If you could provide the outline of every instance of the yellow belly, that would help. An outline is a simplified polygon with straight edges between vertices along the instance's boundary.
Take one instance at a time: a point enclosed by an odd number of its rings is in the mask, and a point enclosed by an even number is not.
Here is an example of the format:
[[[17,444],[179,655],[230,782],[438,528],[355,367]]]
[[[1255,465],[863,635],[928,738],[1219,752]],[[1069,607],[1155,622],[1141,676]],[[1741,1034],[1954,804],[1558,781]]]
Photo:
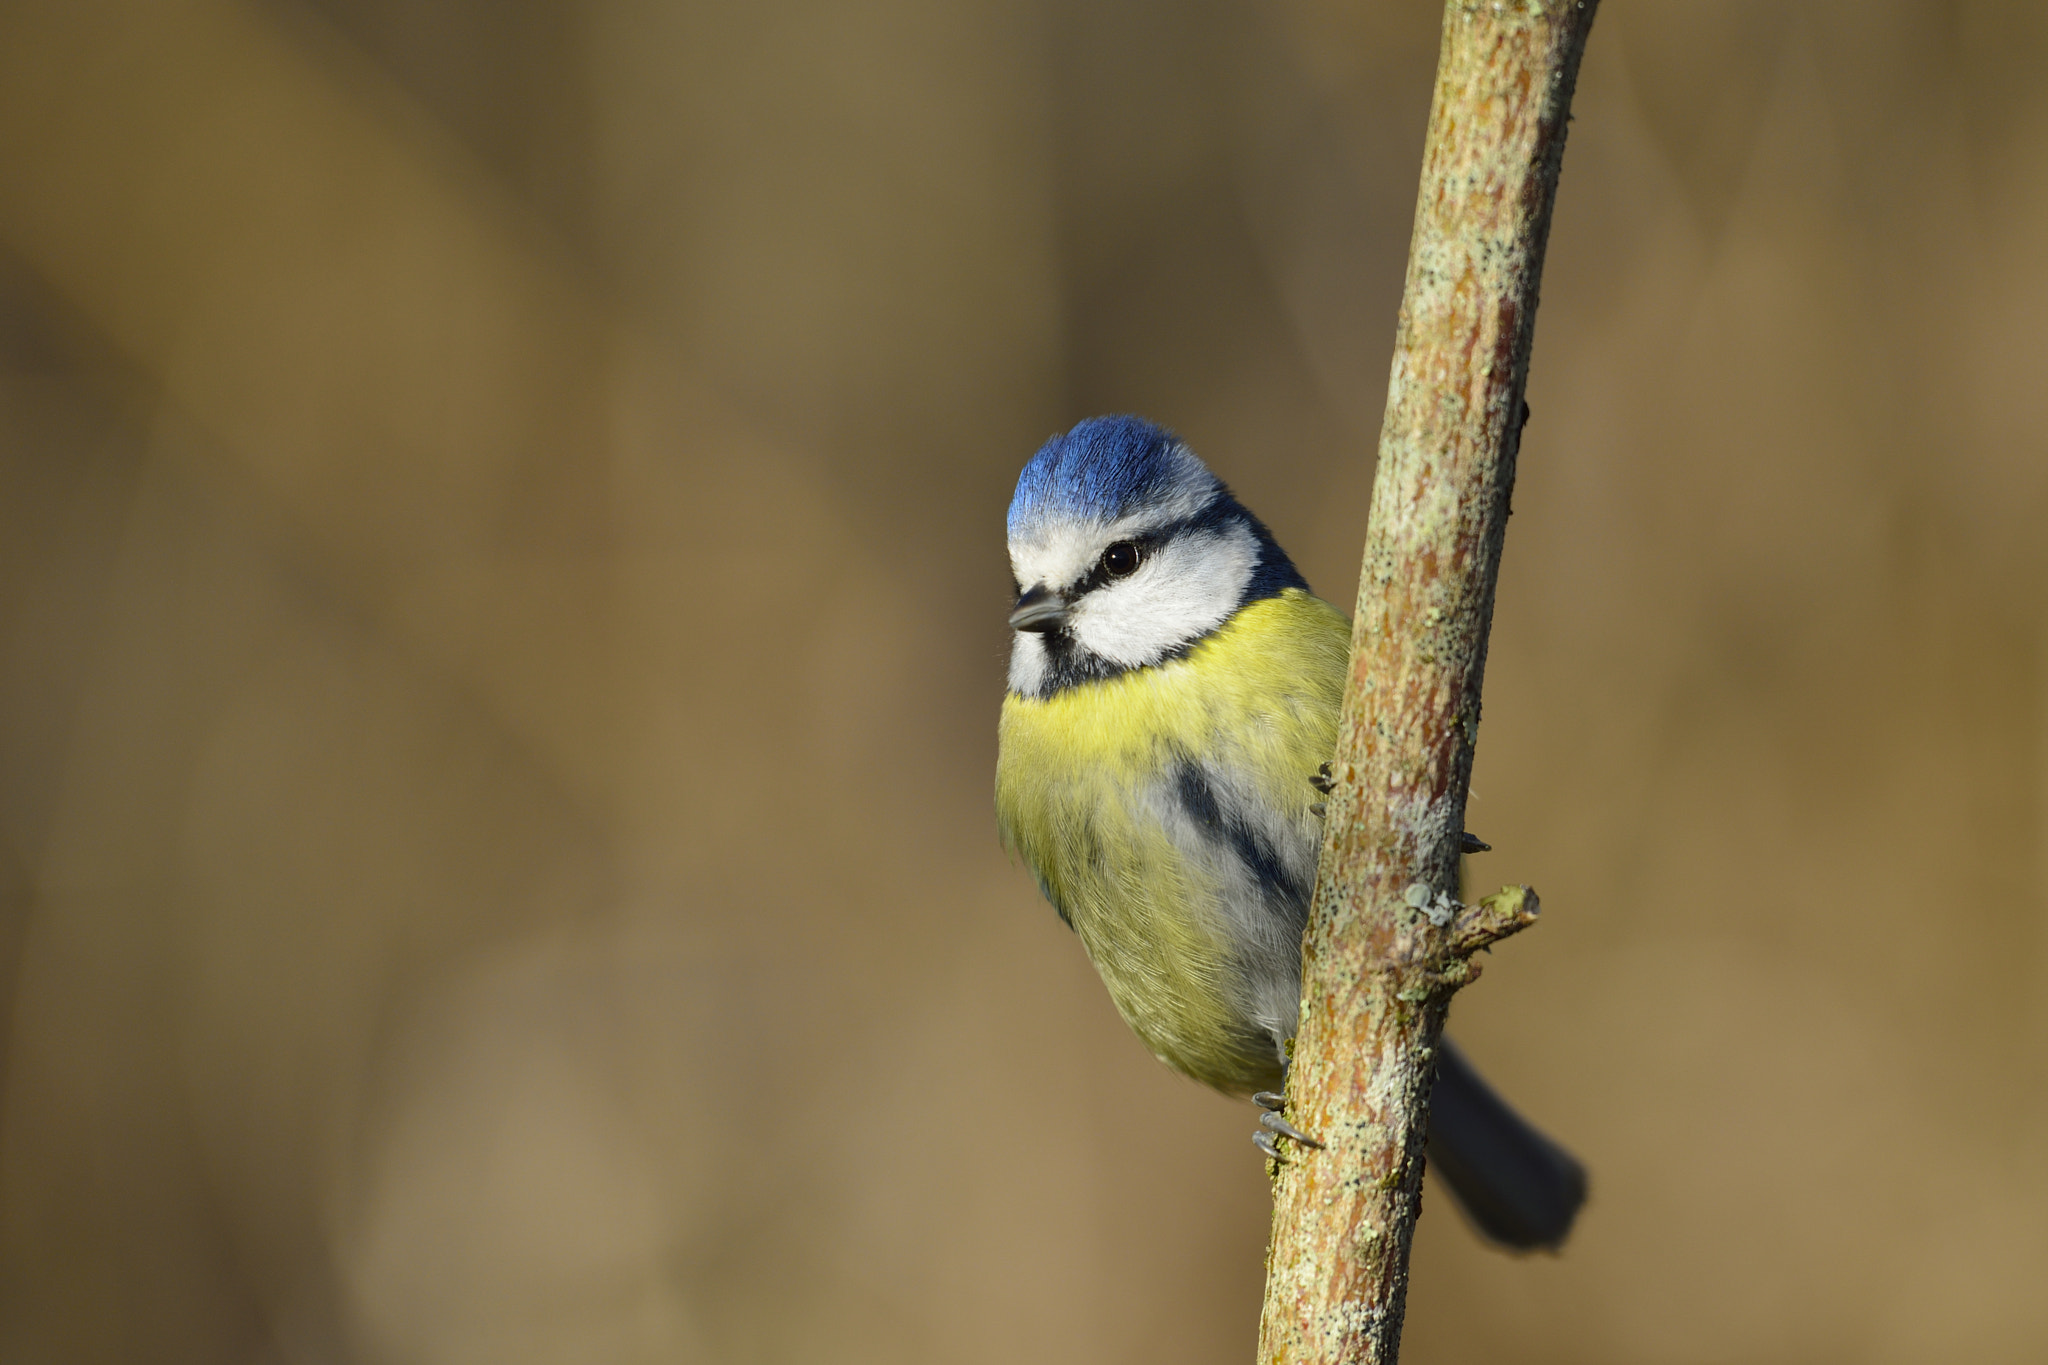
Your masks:
[[[1273,982],[1275,955],[1252,950],[1246,935],[1273,937],[1283,926],[1248,924],[1242,895],[1232,900],[1228,872],[1174,831],[1186,828],[1185,812],[1175,810],[1172,774],[1192,760],[1229,777],[1235,791],[1250,794],[1313,855],[1312,772],[1331,756],[1348,650],[1349,625],[1333,607],[1296,588],[1248,605],[1183,658],[1036,699],[1010,695],[1003,704],[996,796],[1004,842],[1030,866],[1054,906],[1073,925],[1127,1023],[1162,1061],[1203,1082],[1232,1093],[1270,1086],[1278,1080],[1280,1061],[1268,999],[1294,990],[1294,981]],[[1298,916],[1289,921],[1287,953],[1298,953]]]

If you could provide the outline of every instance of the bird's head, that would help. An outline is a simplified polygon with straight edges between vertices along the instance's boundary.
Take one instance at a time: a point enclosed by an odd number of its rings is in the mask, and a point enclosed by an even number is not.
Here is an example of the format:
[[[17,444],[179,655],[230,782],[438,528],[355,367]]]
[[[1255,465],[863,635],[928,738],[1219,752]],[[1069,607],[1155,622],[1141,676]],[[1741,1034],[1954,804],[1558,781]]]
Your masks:
[[[1138,417],[1093,418],[1046,442],[1021,473],[1008,516],[1008,545],[1018,596],[1010,621],[1014,634],[1009,688],[1020,695],[1042,697],[1073,685],[1157,664],[1180,655],[1249,602],[1306,584],[1267,530],[1175,435]]]

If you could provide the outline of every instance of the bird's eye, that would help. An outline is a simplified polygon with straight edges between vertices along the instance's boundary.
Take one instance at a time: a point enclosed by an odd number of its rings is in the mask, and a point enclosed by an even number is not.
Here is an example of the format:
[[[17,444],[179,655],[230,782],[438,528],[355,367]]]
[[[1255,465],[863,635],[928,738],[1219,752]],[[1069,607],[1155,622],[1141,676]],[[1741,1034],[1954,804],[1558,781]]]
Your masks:
[[[1134,543],[1125,541],[1112,544],[1103,552],[1100,562],[1102,567],[1111,577],[1120,578],[1128,576],[1138,567],[1142,556],[1138,546]]]

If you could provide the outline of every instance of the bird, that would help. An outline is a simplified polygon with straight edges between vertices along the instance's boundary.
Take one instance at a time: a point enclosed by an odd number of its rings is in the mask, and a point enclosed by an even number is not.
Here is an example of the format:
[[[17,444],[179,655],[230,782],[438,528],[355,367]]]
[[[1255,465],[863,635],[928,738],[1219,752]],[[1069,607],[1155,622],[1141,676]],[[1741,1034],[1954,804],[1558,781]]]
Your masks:
[[[1317,597],[1265,524],[1173,432],[1135,415],[1090,418],[1046,441],[1022,468],[1007,515],[1007,545],[1015,592],[1006,690],[1001,707],[995,796],[1000,836],[1080,942],[1130,1030],[1165,1065],[1224,1094],[1255,1097],[1268,1112],[1255,1136],[1270,1157],[1281,1155],[1272,1134],[1315,1145],[1277,1112],[1299,1011],[1301,953],[1349,651],[1350,623],[1339,609]],[[1499,1097],[1448,1038],[1438,1049],[1427,1157],[1481,1236],[1513,1250],[1561,1246],[1587,1193],[1584,1167]]]

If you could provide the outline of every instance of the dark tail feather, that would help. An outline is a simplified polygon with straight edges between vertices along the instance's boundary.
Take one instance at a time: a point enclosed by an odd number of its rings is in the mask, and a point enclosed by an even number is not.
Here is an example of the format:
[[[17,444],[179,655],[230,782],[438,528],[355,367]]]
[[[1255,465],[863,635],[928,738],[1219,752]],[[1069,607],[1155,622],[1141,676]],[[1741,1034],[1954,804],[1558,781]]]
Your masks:
[[[1430,1168],[1442,1177],[1473,1224],[1488,1238],[1516,1249],[1557,1248],[1566,1238],[1587,1192],[1587,1173],[1576,1159],[1516,1114],[1486,1083],[1447,1037],[1439,1046],[1427,1157]]]

